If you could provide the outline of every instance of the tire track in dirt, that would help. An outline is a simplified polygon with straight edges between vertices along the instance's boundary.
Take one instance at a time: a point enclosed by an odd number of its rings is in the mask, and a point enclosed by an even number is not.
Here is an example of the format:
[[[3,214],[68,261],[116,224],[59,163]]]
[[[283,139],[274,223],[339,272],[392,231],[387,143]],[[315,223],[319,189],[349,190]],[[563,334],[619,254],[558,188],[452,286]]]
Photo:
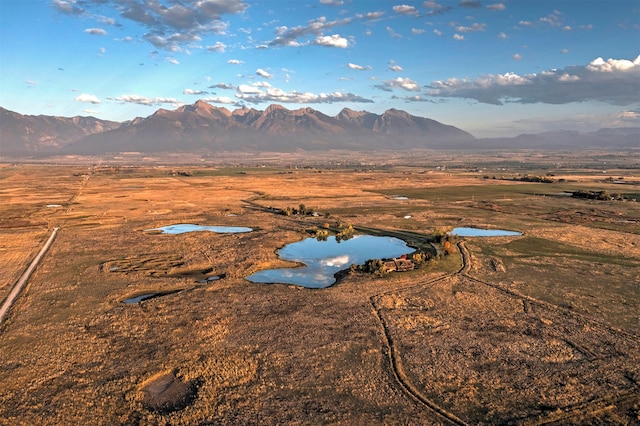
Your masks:
[[[391,290],[372,296],[370,300],[373,313],[376,317],[385,339],[386,350],[393,375],[402,390],[414,400],[441,416],[445,420],[452,424],[459,425],[468,425],[465,421],[459,418],[453,413],[437,405],[414,386],[404,370],[400,355],[378,302],[383,296],[395,293],[399,290]],[[471,268],[471,256],[463,241],[459,241],[457,245],[462,257],[462,266],[458,271],[448,274],[401,289],[403,291],[419,287],[432,286],[444,280],[459,276],[486,285],[522,300],[524,312],[533,314],[535,305],[554,311],[566,313],[565,309],[502,287],[498,285],[481,280],[468,275]],[[594,401],[589,401],[570,408],[561,413],[525,420],[524,424],[540,426],[541,425],[560,424],[582,414],[586,411],[593,412],[614,405],[624,404],[629,405],[640,401],[640,397],[636,391],[632,390],[613,397],[607,397]],[[575,312],[571,312],[572,315],[588,320],[597,324],[612,332],[621,334],[628,338],[637,338],[638,336],[620,329],[616,329],[592,318],[588,318]],[[587,349],[583,348],[572,341],[566,340],[569,344],[589,358],[594,359],[595,355]]]
[[[95,165],[87,175],[83,175],[78,191],[67,201],[68,205],[64,212],[69,214],[73,208],[74,204],[77,200],[86,186],[90,178],[94,175],[95,171]]]
[[[370,297],[370,303],[374,314],[385,338],[386,351],[389,358],[389,362],[394,378],[404,392],[414,400],[437,414],[444,420],[451,424],[463,426],[468,424],[453,413],[436,404],[427,397],[417,388],[413,385],[404,370],[398,350],[394,343],[389,327],[383,316],[377,300],[386,295],[396,292],[398,290],[391,290]],[[441,281],[455,276],[463,274],[470,269],[468,258],[468,252],[461,250],[463,265],[458,271],[416,284],[402,289],[404,291],[418,287],[423,287],[436,284]],[[458,247],[463,246],[463,242],[459,242]]]

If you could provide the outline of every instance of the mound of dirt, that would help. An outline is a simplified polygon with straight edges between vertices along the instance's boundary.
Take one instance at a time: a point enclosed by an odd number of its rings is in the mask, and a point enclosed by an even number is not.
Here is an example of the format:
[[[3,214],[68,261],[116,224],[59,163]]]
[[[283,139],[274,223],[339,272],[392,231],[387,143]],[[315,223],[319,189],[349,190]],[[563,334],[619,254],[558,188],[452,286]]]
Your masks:
[[[191,403],[196,398],[197,387],[194,382],[184,382],[175,375],[175,370],[159,373],[144,382],[139,386],[142,393],[142,403],[145,408],[156,412],[166,413],[183,409]]]

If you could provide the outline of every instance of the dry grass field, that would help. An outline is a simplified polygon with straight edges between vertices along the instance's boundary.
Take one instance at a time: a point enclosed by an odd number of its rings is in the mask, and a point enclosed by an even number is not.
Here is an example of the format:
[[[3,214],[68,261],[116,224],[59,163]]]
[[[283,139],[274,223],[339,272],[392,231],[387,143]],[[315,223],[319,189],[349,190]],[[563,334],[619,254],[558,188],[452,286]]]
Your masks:
[[[0,164],[0,300],[5,297],[55,226],[61,230],[0,328],[0,425],[121,424],[125,425],[292,424],[640,424],[640,206],[640,169],[632,154],[600,153],[545,155],[525,152],[504,154],[439,154],[370,158],[343,155],[340,161],[296,155],[237,159],[223,158],[179,166],[149,158],[134,166],[138,158],[62,159],[59,164]],[[430,236],[460,225],[521,231],[518,237],[467,238],[450,254],[415,271],[379,276],[352,272],[327,289],[308,289],[291,285],[250,283],[245,277],[260,270],[292,265],[276,257],[275,249],[310,236],[309,230],[339,221],[363,228]],[[253,232],[233,234],[198,232],[170,235],[147,230],[177,223],[252,227]],[[603,201],[573,198],[566,194],[580,189],[625,194],[626,201]],[[320,216],[284,216],[273,211],[302,204]],[[516,181],[524,176],[553,175],[554,183]],[[151,293],[162,296],[127,305],[123,299]],[[198,282],[215,274],[223,277],[216,281]]]

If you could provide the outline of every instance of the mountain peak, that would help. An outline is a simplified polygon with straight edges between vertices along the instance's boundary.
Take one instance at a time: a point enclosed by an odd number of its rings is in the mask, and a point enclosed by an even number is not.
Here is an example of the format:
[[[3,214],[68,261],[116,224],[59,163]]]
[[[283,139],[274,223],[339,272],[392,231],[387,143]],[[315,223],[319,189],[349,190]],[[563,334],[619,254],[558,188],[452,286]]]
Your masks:
[[[337,118],[343,120],[351,120],[360,117],[370,113],[368,113],[364,111],[356,111],[345,107],[340,111],[336,117]]]
[[[276,111],[280,111],[279,110],[287,112],[289,111],[288,109],[278,104],[272,104],[265,110],[265,114],[270,114]]]

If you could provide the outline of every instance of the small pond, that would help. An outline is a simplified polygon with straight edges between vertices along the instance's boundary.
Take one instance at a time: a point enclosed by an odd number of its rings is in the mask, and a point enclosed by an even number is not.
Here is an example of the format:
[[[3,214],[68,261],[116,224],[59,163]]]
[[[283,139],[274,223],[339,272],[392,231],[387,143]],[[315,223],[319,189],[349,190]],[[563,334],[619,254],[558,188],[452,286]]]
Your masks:
[[[213,275],[215,276],[210,276],[206,278],[199,280],[197,280],[197,283],[207,283],[219,280],[225,277],[223,276],[225,275]]]
[[[170,291],[166,291],[151,293],[147,293],[132,297],[122,300],[122,303],[129,304],[134,304],[139,303],[143,301],[159,297],[165,296],[179,292],[180,290],[172,290]]]
[[[158,293],[147,293],[149,294],[144,294],[126,299],[122,300],[123,303],[128,304],[133,304],[138,303],[151,298],[158,297]]]
[[[516,231],[512,231],[496,229],[483,229],[468,227],[460,227],[458,228],[454,228],[450,233],[450,234],[463,237],[484,237],[507,236],[519,236],[523,234]]]
[[[179,234],[191,232],[206,231],[217,233],[244,233],[253,231],[253,228],[243,227],[217,226],[205,226],[190,224],[176,224],[167,226],[145,230],[148,231],[160,231],[165,234]]]
[[[309,238],[295,243],[289,244],[276,252],[281,259],[303,263],[304,267],[274,269],[260,271],[250,276],[246,279],[255,283],[275,283],[292,284],[310,288],[327,288],[336,282],[335,273],[347,269],[353,264],[362,264],[371,259],[393,258],[415,251],[399,238],[359,235],[347,240],[337,241],[333,235],[325,241],[319,241],[314,238]]]

